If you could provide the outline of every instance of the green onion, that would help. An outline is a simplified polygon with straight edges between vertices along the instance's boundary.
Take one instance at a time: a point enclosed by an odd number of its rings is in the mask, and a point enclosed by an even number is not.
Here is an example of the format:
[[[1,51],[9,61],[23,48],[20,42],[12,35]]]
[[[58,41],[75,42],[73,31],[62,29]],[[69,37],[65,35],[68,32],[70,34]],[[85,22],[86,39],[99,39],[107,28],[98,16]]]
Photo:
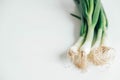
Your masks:
[[[89,61],[96,65],[101,65],[105,64],[110,60],[111,56],[111,52],[112,48],[108,47],[105,43],[107,40],[107,36],[108,22],[107,17],[105,13],[104,9],[100,0],[74,0],[78,9],[82,15],[80,17],[73,14],[70,14],[73,16],[81,20],[81,23],[80,36],[78,40],[69,50],[68,54],[72,61],[78,68],[85,69],[87,68],[88,64]]]

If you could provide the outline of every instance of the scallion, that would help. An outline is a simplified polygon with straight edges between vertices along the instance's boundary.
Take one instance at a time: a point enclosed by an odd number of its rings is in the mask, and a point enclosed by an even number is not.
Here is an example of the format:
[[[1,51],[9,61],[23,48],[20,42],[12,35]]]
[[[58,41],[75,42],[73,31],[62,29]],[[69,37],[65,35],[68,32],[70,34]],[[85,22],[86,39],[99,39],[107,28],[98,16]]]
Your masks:
[[[71,15],[73,16],[79,19],[80,19],[81,23],[80,36],[78,40],[69,50],[68,54],[71,59],[75,65],[79,68],[84,69],[88,66],[88,63],[89,61],[96,65],[102,65],[108,62],[111,57],[111,52],[112,48],[108,47],[105,43],[107,35],[108,23],[107,17],[103,8],[102,4],[100,0],[74,0],[78,9],[82,15],[79,17],[73,14]]]

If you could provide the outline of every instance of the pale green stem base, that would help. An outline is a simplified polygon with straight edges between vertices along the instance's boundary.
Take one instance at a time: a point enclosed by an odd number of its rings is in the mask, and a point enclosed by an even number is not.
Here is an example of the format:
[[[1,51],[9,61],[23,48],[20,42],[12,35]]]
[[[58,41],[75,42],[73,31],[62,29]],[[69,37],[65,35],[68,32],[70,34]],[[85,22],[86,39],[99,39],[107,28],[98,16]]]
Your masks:
[[[94,34],[94,28],[92,27],[93,28],[89,27],[88,30],[88,31],[85,42],[83,44],[80,49],[80,50],[86,52],[84,53],[89,54],[91,47]]]
[[[100,46],[102,38],[102,29],[99,29],[97,34],[97,38],[96,41],[93,46],[92,49],[97,48]]]

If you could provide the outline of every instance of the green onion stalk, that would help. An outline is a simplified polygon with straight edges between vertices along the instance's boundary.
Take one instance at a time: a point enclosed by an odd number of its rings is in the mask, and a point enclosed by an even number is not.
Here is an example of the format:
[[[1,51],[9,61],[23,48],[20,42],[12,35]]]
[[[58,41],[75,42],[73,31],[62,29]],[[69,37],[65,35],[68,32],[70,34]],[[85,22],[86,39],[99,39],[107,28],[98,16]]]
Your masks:
[[[80,16],[82,17],[79,17],[73,14],[71,15],[81,20],[81,23],[80,36],[78,40],[69,50],[68,54],[72,61],[78,68],[85,69],[87,68],[88,64],[89,61],[96,65],[102,65],[106,63],[110,60],[111,56],[112,56],[111,53],[112,48],[108,47],[105,43],[107,41],[107,37],[108,21],[106,15],[100,0],[74,0],[75,4],[77,5],[78,9],[82,15]]]
[[[114,56],[113,55],[114,52],[113,49],[107,46],[107,34],[108,24],[106,15],[104,11],[103,7],[102,7],[100,12],[99,19],[97,27],[99,26],[98,30],[96,31],[98,32],[97,35],[96,41],[94,45],[93,45],[89,55],[88,54],[88,58],[93,64],[98,65],[103,65],[107,63],[112,59],[113,59]]]

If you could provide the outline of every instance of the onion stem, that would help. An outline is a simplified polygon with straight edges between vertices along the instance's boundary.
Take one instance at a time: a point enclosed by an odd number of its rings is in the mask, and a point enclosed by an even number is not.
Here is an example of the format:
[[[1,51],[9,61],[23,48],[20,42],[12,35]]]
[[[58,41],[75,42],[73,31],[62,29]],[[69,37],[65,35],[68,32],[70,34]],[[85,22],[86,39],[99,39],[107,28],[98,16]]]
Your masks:
[[[107,17],[101,2],[100,0],[74,0],[78,9],[79,10],[81,14],[77,16],[78,15],[70,14],[73,16],[79,19],[81,22],[80,36],[76,43],[69,49],[69,55],[72,60],[72,61],[77,67],[82,69],[86,69],[86,68],[88,65],[88,61],[89,61],[96,65],[101,65],[106,64],[109,60],[111,56],[111,48],[107,46],[106,42],[108,41],[107,38],[108,22]]]

